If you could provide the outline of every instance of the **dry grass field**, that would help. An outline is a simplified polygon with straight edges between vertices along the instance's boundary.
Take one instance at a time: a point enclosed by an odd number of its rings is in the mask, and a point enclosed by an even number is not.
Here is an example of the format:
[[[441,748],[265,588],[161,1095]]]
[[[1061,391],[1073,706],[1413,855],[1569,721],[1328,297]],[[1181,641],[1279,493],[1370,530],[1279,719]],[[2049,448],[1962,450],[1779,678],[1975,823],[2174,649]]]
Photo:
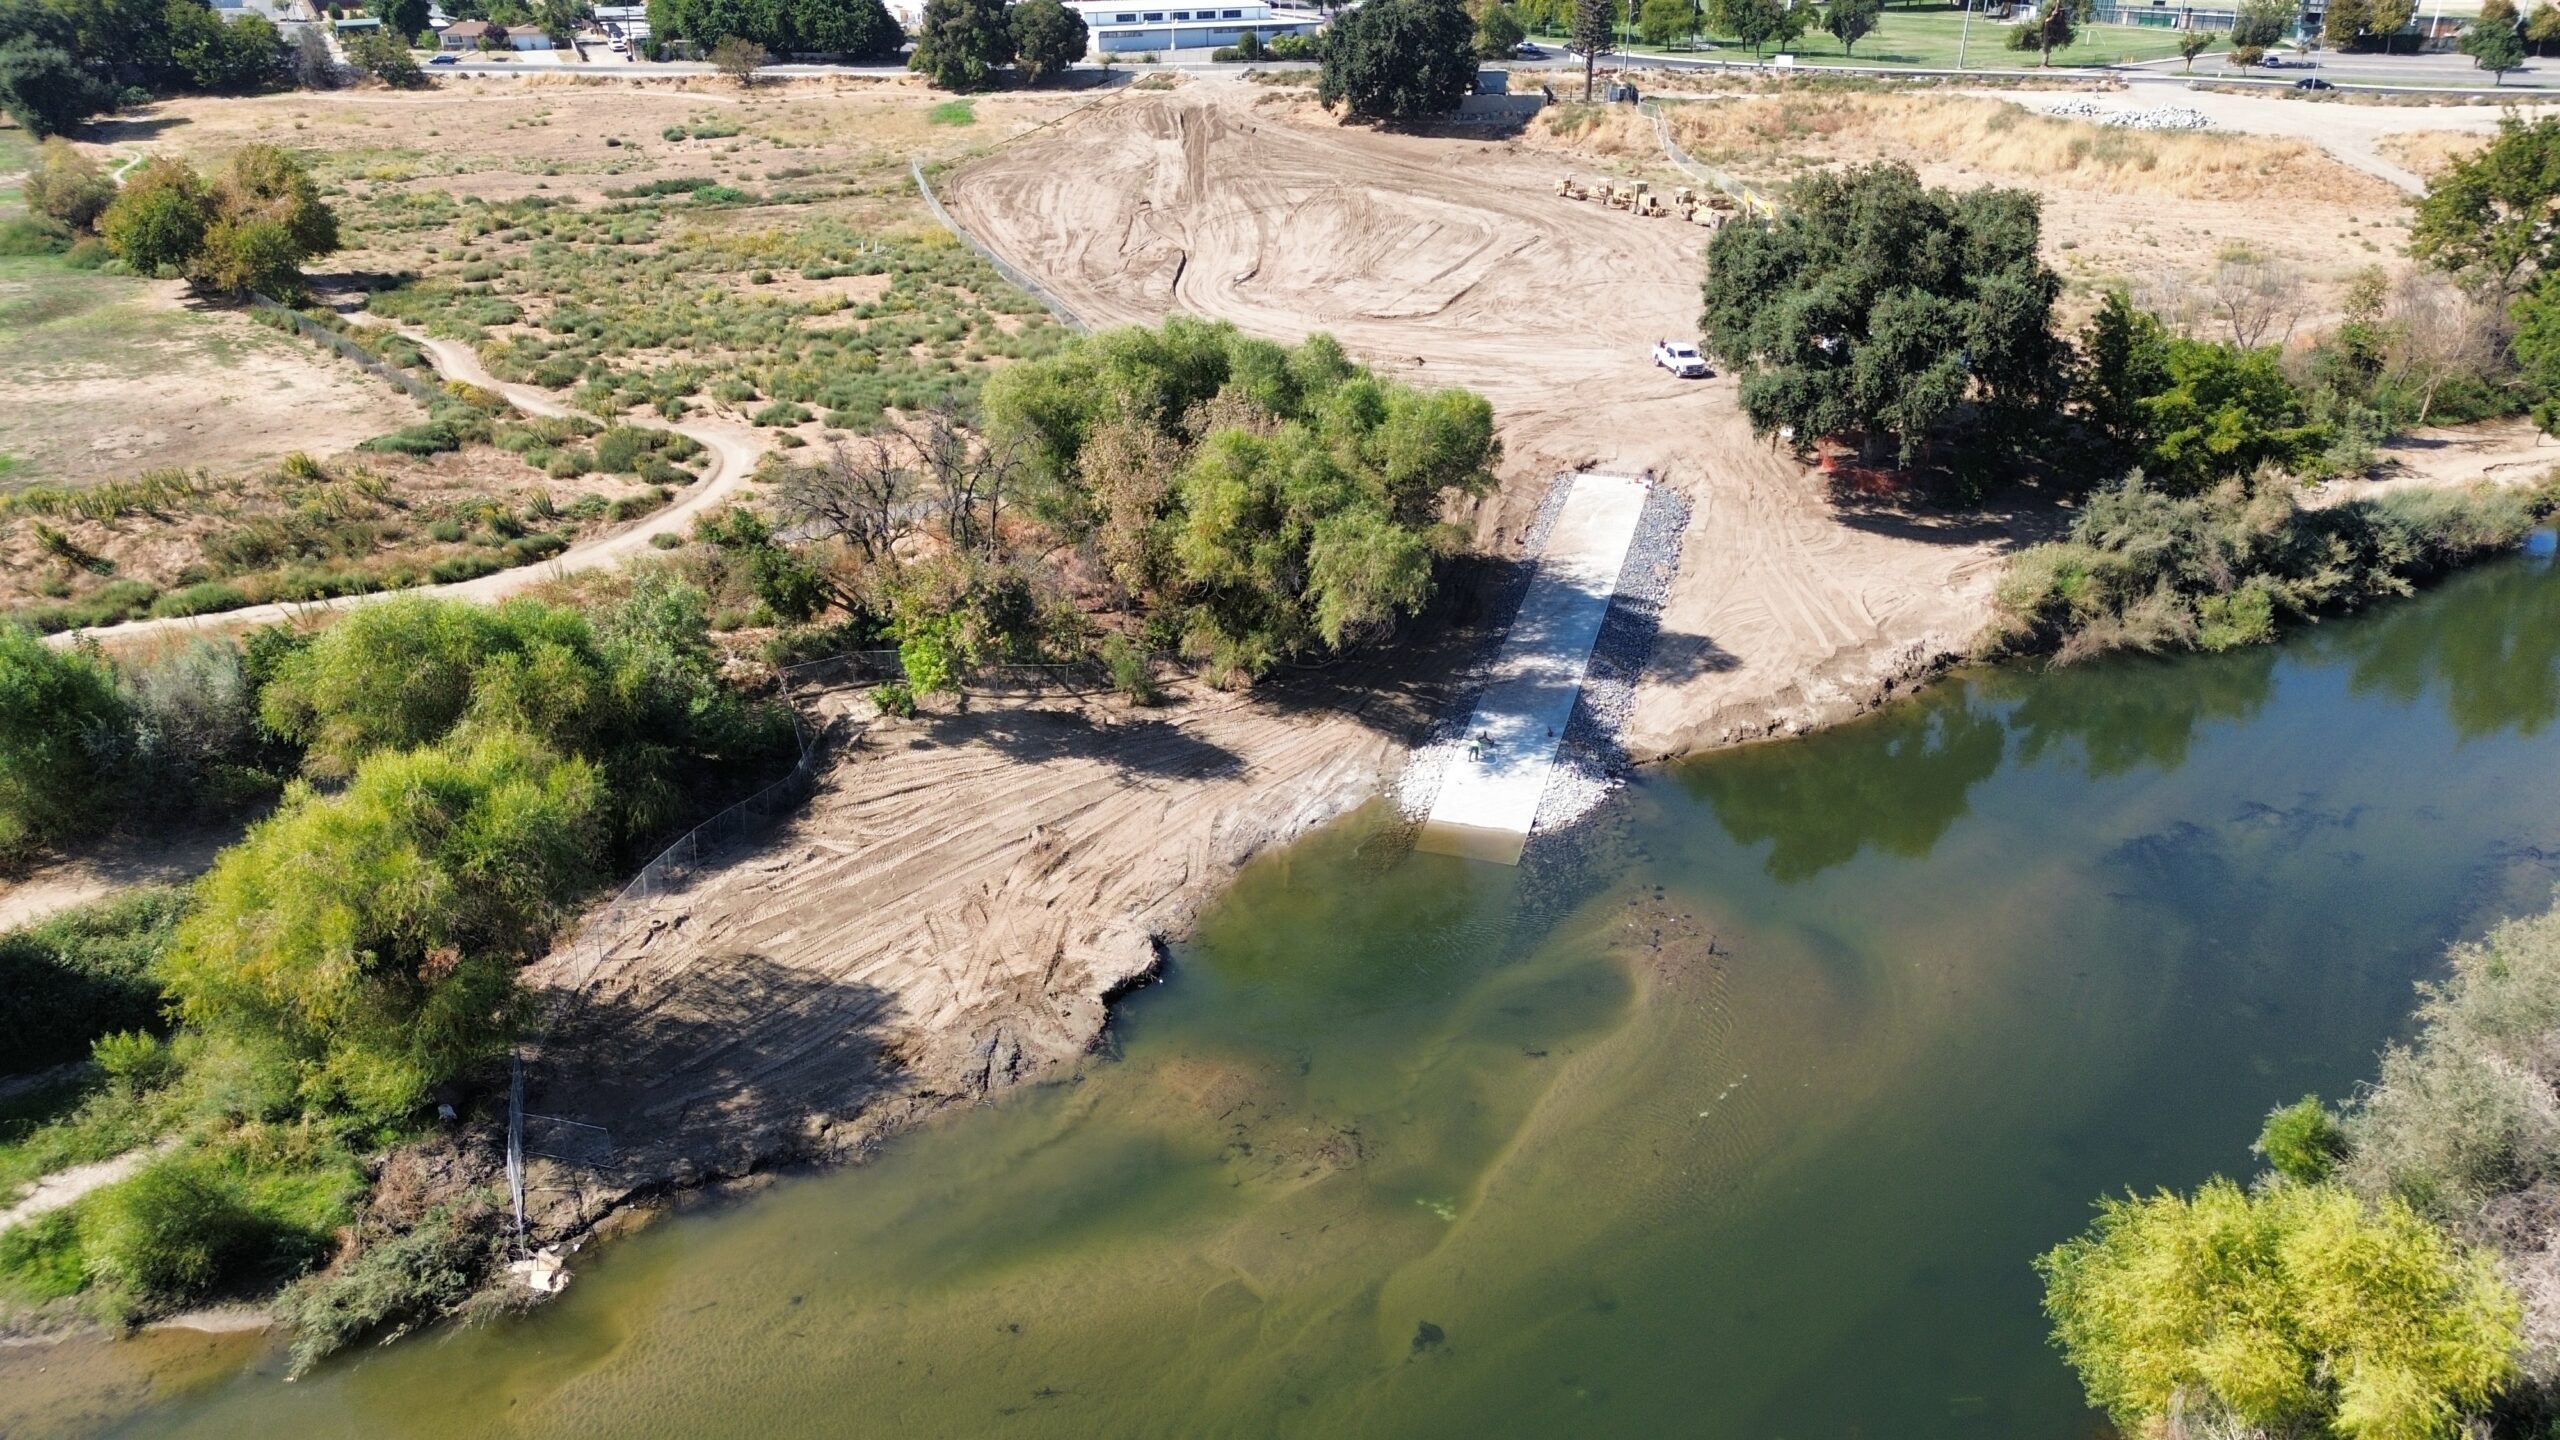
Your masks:
[[[186,296],[178,282],[144,281],[43,256],[0,260],[0,487],[34,490],[0,508],[0,610],[56,629],[457,580],[536,560],[663,504],[701,469],[596,455],[611,427],[630,419],[727,427],[784,448],[968,394],[989,366],[1057,344],[1061,329],[932,222],[908,175],[909,158],[989,144],[1078,103],[1069,95],[996,98],[971,107],[962,126],[921,87],[895,83],[640,87],[535,79],[462,82],[404,96],[367,91],[168,101],[94,129],[95,150],[108,164],[149,152],[211,165],[250,141],[287,146],[312,169],[341,220],[348,247],[314,267],[315,300],[340,319],[460,344],[496,379],[534,386],[582,418],[571,423],[506,420],[455,448],[364,446],[429,418],[418,402],[315,345]],[[63,489],[149,497],[146,503],[68,498]],[[296,454],[321,471],[277,470]]]

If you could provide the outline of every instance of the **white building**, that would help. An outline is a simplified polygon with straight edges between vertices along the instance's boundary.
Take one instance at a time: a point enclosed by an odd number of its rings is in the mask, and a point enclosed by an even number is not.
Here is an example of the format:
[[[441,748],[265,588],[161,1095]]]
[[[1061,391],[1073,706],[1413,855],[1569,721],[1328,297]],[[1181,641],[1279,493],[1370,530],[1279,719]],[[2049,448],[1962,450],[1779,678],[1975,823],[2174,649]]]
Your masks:
[[[1280,35],[1315,33],[1322,19],[1312,12],[1276,10],[1267,0],[1235,0],[1231,3],[1210,6],[1166,5],[1160,0],[1142,4],[1121,0],[1068,0],[1087,23],[1093,49],[1106,55],[1215,48],[1235,45],[1248,30],[1266,42]]]

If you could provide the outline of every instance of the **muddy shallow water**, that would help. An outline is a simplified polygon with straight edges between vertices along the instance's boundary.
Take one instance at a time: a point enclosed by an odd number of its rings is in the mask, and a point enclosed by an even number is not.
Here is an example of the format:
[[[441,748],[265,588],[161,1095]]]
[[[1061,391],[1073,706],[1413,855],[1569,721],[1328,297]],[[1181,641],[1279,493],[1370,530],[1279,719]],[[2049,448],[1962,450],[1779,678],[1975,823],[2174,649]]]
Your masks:
[[[0,1432],[334,1436],[2051,1436],[2100,1431],[2046,1340],[2029,1258],[2082,1225],[2094,1195],[2238,1172],[2268,1107],[2365,1078],[2449,939],[2549,901],[2560,856],[2560,581],[2542,559],[2470,573],[2426,597],[2250,655],[1972,676],[1815,739],[1710,757],[1646,775],[1588,829],[1510,869],[1411,852],[1410,831],[1376,807],[1254,864],[1077,1080],[928,1128],[866,1165],[674,1218],[581,1258],[576,1286],[541,1314],[370,1351],[284,1386],[267,1358],[229,1377],[160,1340],[32,1355],[0,1352]]]

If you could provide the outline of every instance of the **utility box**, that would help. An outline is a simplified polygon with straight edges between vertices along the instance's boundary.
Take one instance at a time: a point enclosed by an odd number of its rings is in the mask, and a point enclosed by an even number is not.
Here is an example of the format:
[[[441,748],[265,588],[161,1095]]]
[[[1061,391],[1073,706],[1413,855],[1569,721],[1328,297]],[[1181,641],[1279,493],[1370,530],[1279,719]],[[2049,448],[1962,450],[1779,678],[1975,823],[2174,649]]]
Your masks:
[[[1500,96],[1509,94],[1509,71],[1500,69],[1480,68],[1476,77],[1474,94],[1486,96]]]

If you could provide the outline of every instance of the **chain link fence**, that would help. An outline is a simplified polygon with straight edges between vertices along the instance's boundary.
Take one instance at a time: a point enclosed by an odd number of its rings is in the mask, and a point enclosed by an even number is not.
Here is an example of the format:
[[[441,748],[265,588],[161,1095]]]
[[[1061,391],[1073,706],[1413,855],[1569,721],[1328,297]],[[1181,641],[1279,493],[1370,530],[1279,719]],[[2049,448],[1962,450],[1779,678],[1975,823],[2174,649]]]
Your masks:
[[[306,316],[263,296],[252,296],[250,302],[254,309],[287,322],[303,337],[324,344],[345,358],[392,384],[422,403],[431,405],[445,396],[441,390],[387,363],[346,337],[318,324]]]
[[[1639,109],[1651,119],[1664,154],[1688,174],[1734,198],[1747,214],[1767,216],[1776,213],[1776,203],[1758,190],[1736,178],[1699,161],[1675,141],[1671,133],[1666,106],[1658,99],[1648,98],[1639,102]]]
[[[964,229],[941,203],[927,179],[920,160],[911,159],[911,172],[925,203],[939,221],[970,250],[991,265],[1008,281],[1037,299],[1063,323],[1074,330],[1085,332],[1093,328],[1040,282],[998,256]]]
[[[563,981],[538,1021],[536,1034],[519,1044],[511,1067],[506,1166],[519,1250],[526,1234],[524,1159],[529,1154],[597,1168],[611,1162],[610,1134],[601,1127],[563,1117],[528,1114],[524,1099],[527,1062],[537,1061],[545,1038],[571,1020],[586,1001],[606,956],[663,897],[689,888],[702,872],[705,859],[762,833],[799,808],[814,789],[822,758],[839,727],[812,728],[797,698],[793,681],[827,666],[840,666],[866,651],[845,656],[828,657],[776,670],[782,694],[791,711],[798,754],[790,771],[771,784],[696,825],[650,860],[611,901],[591,917],[564,950]],[[528,1120],[537,1127],[533,1142],[527,1140]]]

